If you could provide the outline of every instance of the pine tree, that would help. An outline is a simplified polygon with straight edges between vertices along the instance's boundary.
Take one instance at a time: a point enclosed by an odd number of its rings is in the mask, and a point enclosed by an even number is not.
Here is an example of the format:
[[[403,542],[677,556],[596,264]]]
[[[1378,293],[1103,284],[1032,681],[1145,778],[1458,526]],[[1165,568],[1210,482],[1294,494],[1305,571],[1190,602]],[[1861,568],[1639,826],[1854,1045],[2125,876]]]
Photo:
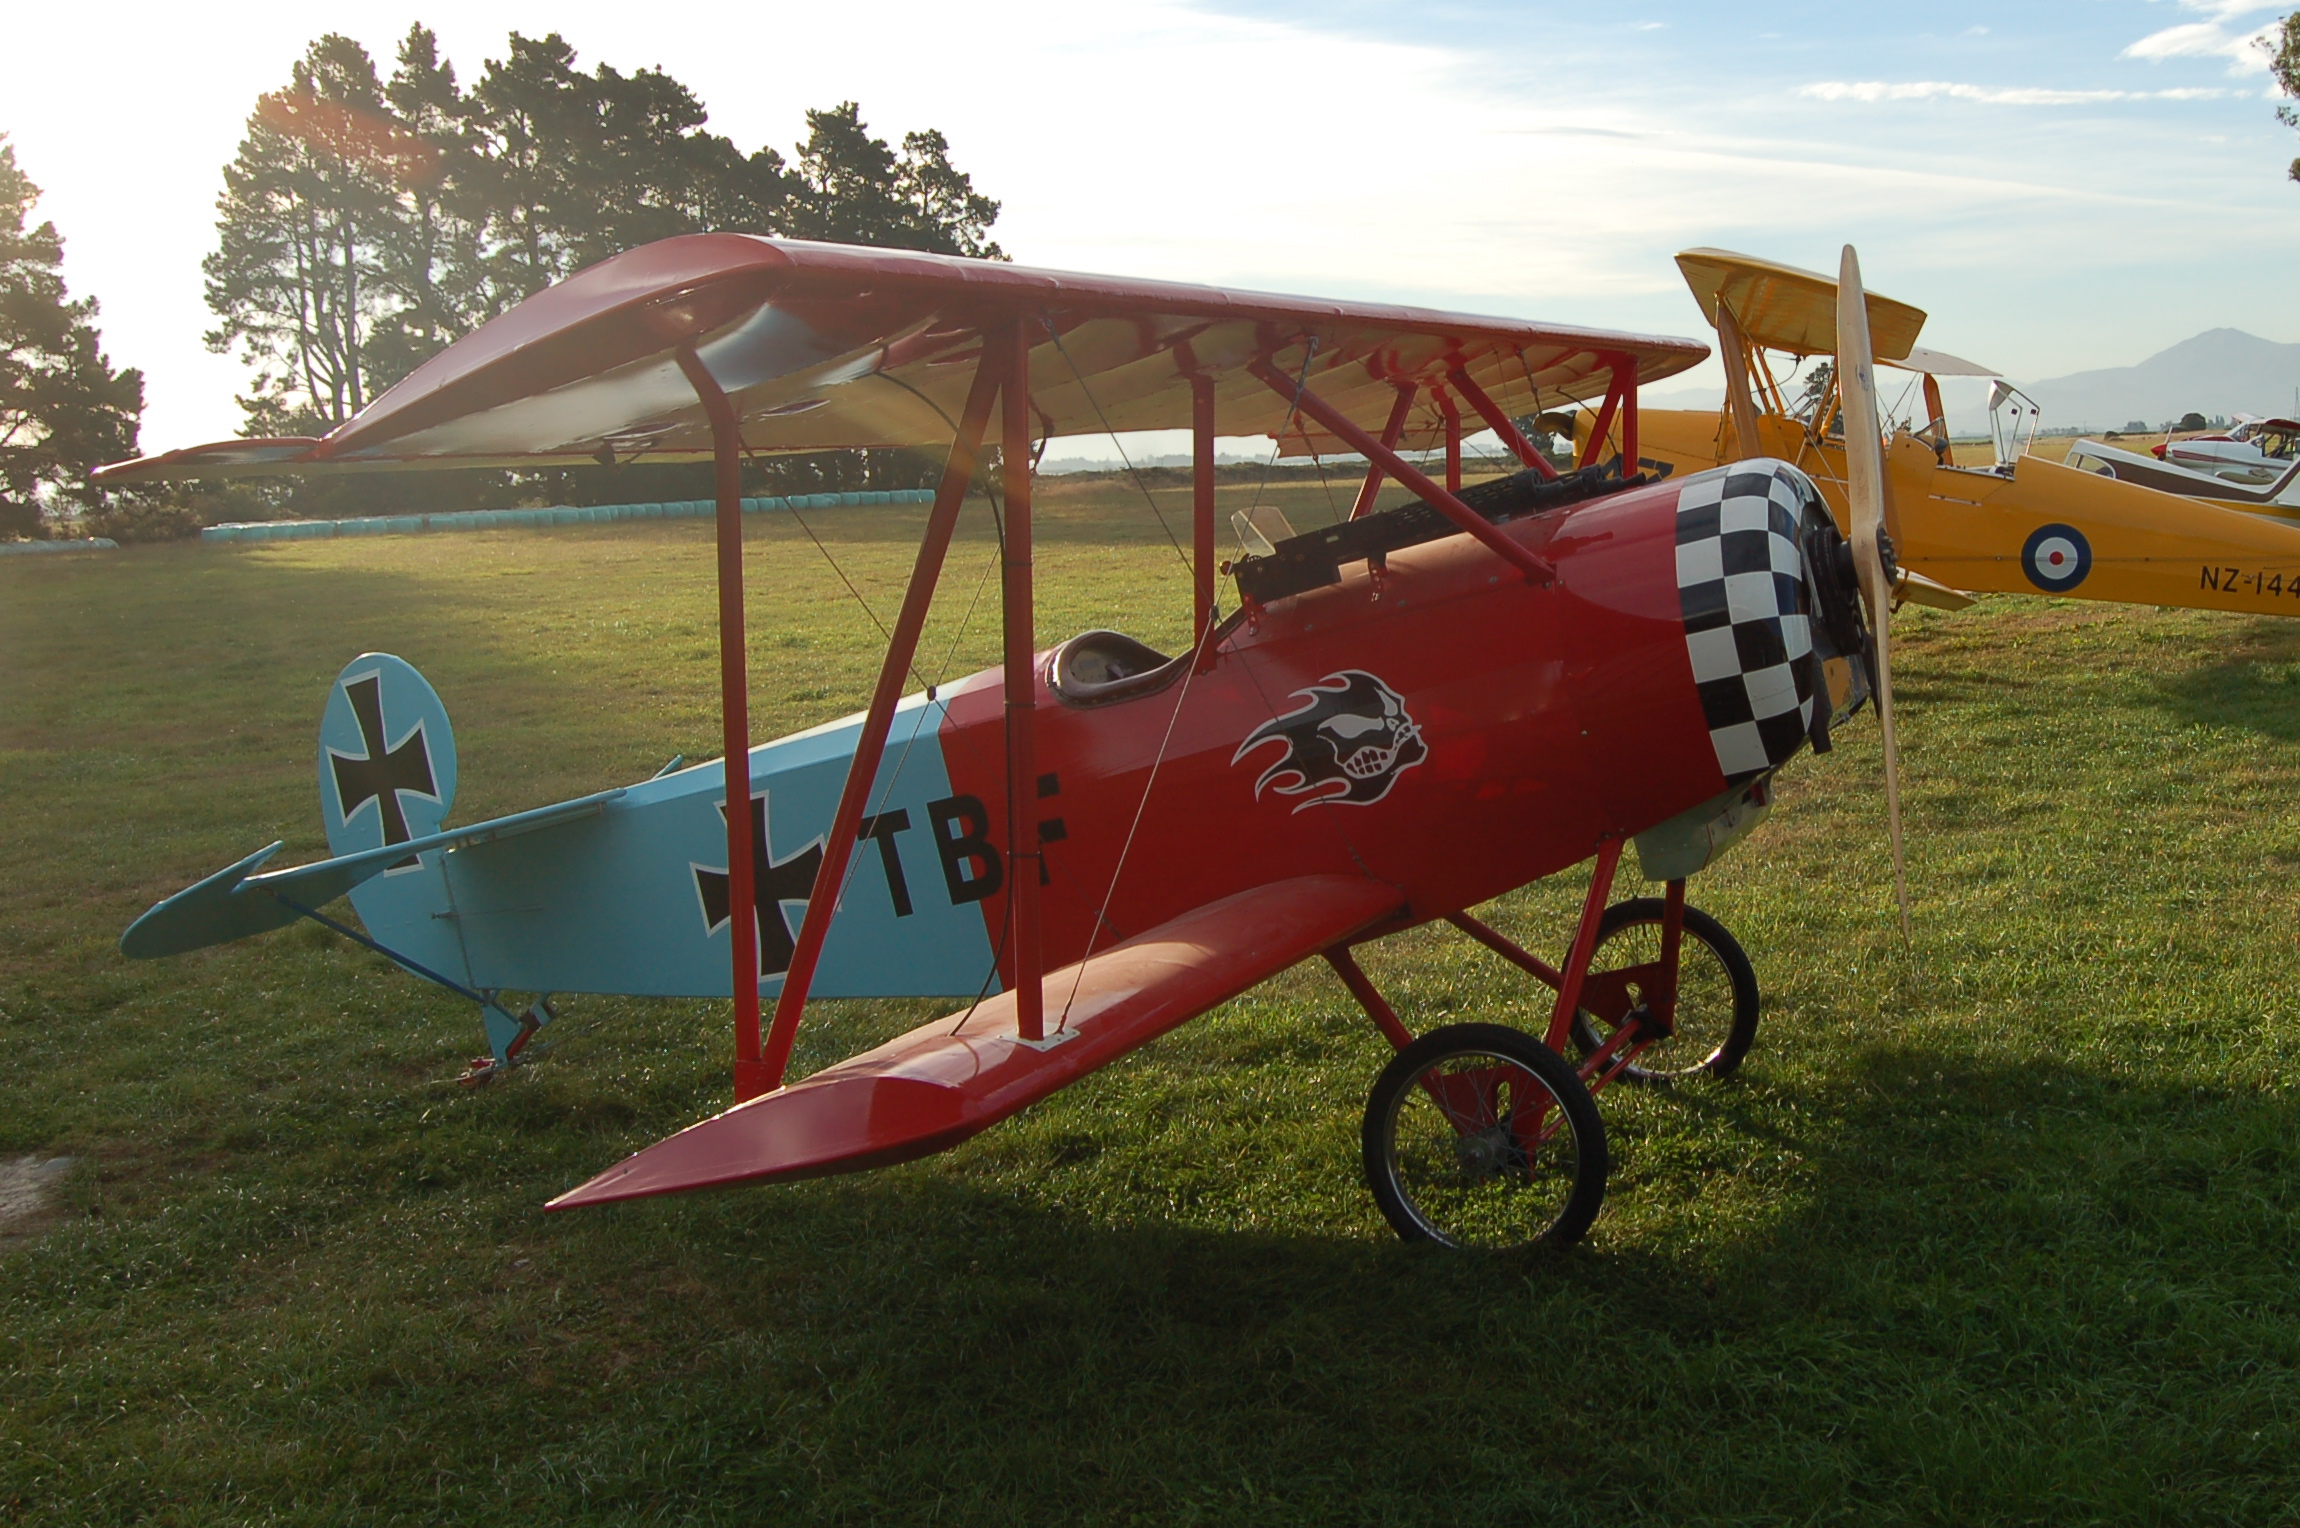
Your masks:
[[[99,308],[94,299],[69,300],[61,273],[62,241],[52,221],[26,228],[40,189],[18,168],[13,146],[0,134],[0,538],[42,533],[44,513],[92,508],[101,498],[87,479],[94,466],[135,456],[144,385],[139,370],[111,368],[93,321]]]
[[[410,157],[399,187],[399,215],[379,228],[376,280],[396,306],[372,320],[366,350],[370,381],[379,391],[505,307],[489,283],[484,250],[486,207],[473,185],[484,135],[475,122],[475,104],[460,90],[452,64],[439,57],[436,36],[419,23],[412,26],[397,52],[397,67],[383,94],[398,128],[422,146],[423,152]]]
[[[538,40],[512,34],[507,58],[489,61],[472,98],[487,147],[475,171],[479,197],[487,206],[496,285],[521,297],[615,253],[676,234],[721,229],[780,232],[788,182],[780,156],[770,147],[746,157],[726,138],[702,130],[708,113],[687,87],[658,70],[642,70],[628,76],[605,64],[581,71],[572,48],[557,32]]]
[[[563,36],[512,37],[465,90],[428,29],[415,24],[402,40],[388,85],[359,43],[332,33],[313,42],[283,90],[260,97],[218,203],[218,248],[204,262],[208,301],[219,320],[209,346],[239,353],[256,372],[244,405],[251,434],[318,434],[336,427],[448,344],[534,292],[621,251],[678,234],[724,229],[1003,258],[986,233],[1000,209],[951,164],[948,141],[937,131],[910,133],[898,151],[868,133],[855,102],[808,114],[810,135],[794,168],[769,146],[748,154],[707,128],[707,110],[686,86],[660,70],[584,69]],[[315,487],[295,490],[300,501],[331,498]]]
[[[1810,420],[1818,410],[1830,401],[1835,384],[1835,369],[1833,360],[1824,359],[1807,375],[1802,393],[1794,407],[1797,417]]]
[[[391,285],[385,250],[404,236],[400,184],[429,174],[438,152],[392,120],[372,60],[358,42],[332,32],[318,39],[294,67],[289,88],[260,97],[218,203],[219,248],[203,261],[207,301],[221,322],[206,338],[211,350],[237,350],[256,371],[254,392],[240,400],[253,429],[271,434],[324,433],[357,413],[376,392],[366,349],[370,326],[390,309]]]
[[[800,238],[1003,259],[1003,251],[983,236],[999,212],[999,203],[974,192],[970,177],[950,166],[948,142],[938,130],[907,134],[899,156],[886,141],[872,137],[851,100],[828,110],[808,110],[809,139],[799,150],[788,231]]]

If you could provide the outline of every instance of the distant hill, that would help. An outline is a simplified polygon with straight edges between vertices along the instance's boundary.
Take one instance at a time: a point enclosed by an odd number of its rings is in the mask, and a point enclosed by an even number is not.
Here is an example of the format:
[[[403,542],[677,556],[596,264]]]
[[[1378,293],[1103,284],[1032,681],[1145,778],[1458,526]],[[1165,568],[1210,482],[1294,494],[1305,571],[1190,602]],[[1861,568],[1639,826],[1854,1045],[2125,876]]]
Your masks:
[[[2045,427],[2111,430],[2138,418],[2155,427],[2191,411],[2231,417],[2238,413],[2289,414],[2296,408],[2295,388],[2300,386],[2300,344],[2280,344],[2231,328],[2219,328],[2197,335],[2132,366],[2087,371],[2020,385],[2039,404]],[[1957,379],[1943,380],[1952,430],[1961,436],[1986,434],[1985,384]],[[1715,410],[1722,405],[1719,384],[1647,388],[1642,399],[1648,408]],[[1879,373],[1887,404],[1905,407],[1913,401],[1900,396],[1906,376],[1890,370]]]
[[[2133,366],[2094,370],[2034,382],[2023,387],[2038,403],[2046,428],[2075,426],[2112,430],[2135,418],[2157,425],[2193,410],[2206,415],[2289,414],[2295,406],[2295,388],[2300,386],[2300,344],[2280,344],[2231,328],[2216,328],[2181,342]]]

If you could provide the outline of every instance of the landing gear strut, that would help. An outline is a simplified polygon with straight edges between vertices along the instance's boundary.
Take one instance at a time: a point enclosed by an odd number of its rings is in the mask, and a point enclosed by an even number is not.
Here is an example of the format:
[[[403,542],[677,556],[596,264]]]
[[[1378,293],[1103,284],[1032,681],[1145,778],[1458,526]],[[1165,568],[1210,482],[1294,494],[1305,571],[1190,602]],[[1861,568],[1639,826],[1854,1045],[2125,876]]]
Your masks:
[[[1746,953],[1717,920],[1685,904],[1683,880],[1668,882],[1665,895],[1606,906],[1621,849],[1617,841],[1602,847],[1566,967],[1559,971],[1467,913],[1448,920],[1558,993],[1544,1037],[1492,1024],[1452,1024],[1415,1039],[1344,947],[1327,951],[1327,959],[1398,1052],[1372,1087],[1362,1133],[1365,1172],[1377,1203],[1402,1238],[1493,1250],[1570,1244],[1586,1232],[1602,1203],[1609,1160],[1603,1126],[1592,1095],[1615,1079],[1647,1087],[1732,1073],[1754,1041],[1759,1009],[1758,984]],[[1581,1058],[1577,1066],[1562,1059],[1569,1041]]]

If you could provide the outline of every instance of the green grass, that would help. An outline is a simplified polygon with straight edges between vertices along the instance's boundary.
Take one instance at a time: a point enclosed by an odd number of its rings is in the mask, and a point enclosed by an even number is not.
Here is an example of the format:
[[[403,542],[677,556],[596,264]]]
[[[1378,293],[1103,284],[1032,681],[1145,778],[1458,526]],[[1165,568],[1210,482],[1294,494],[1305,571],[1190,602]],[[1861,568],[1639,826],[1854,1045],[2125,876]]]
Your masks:
[[[1616,1165],[1607,1211],[1580,1249],[1523,1262],[1436,1255],[1394,1242],[1357,1177],[1356,1119],[1385,1048],[1323,968],[1295,970],[942,1158],[859,1177],[544,1218],[542,1200],[725,1101],[724,1005],[572,998],[537,1064],[479,1093],[448,1082],[481,1041],[471,1012],[318,929],[130,965],[112,941],[145,905],[276,836],[318,854],[313,744],[324,686],[357,650],[395,650],[431,676],[461,728],[461,821],[558,799],[717,752],[707,528],[680,524],[206,550],[167,546],[0,570],[0,1153],[82,1156],[53,1217],[0,1250],[0,1521],[219,1521],[2275,1523],[2300,1519],[2300,1001],[2291,879],[2300,859],[2300,626],[2012,599],[1898,620],[1916,910],[1913,956],[1893,925],[1873,723],[1790,769],[1774,820],[1693,890],[1750,948],[1766,991],[1758,1046],[1737,1081],[1664,1095],[1604,1094]],[[755,520],[749,562],[755,725],[761,738],[855,708],[875,662],[875,632],[794,528]],[[1108,623],[1171,643],[1187,620],[1183,569],[1138,502],[1104,484],[1044,492],[1042,636]],[[1369,968],[1417,1028],[1459,1017],[1535,1023],[1535,993],[1457,936],[1420,932],[1369,952]],[[979,525],[954,555],[920,667],[944,679],[992,659],[995,591],[960,625],[988,562]],[[916,514],[853,510],[814,525],[883,618],[899,595]],[[800,1044],[806,1070],[917,1021],[921,1008],[820,1004]],[[1570,876],[1496,903],[1497,923],[1554,952],[1578,898]],[[1315,483],[1282,491],[1299,523],[1327,513]]]

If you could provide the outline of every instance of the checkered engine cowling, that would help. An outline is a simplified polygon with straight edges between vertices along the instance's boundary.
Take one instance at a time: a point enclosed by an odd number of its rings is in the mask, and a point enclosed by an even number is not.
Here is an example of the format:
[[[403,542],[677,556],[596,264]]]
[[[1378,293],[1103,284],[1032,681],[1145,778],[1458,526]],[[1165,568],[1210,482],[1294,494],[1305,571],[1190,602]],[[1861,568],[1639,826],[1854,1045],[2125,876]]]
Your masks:
[[[1679,496],[1676,527],[1676,568],[1688,653],[1717,762],[1729,782],[1742,782],[1790,759],[1813,730],[1816,680],[1812,603],[1801,550],[1801,521],[1818,498],[1802,474],[1782,462],[1758,461],[1704,473],[1687,481]]]

